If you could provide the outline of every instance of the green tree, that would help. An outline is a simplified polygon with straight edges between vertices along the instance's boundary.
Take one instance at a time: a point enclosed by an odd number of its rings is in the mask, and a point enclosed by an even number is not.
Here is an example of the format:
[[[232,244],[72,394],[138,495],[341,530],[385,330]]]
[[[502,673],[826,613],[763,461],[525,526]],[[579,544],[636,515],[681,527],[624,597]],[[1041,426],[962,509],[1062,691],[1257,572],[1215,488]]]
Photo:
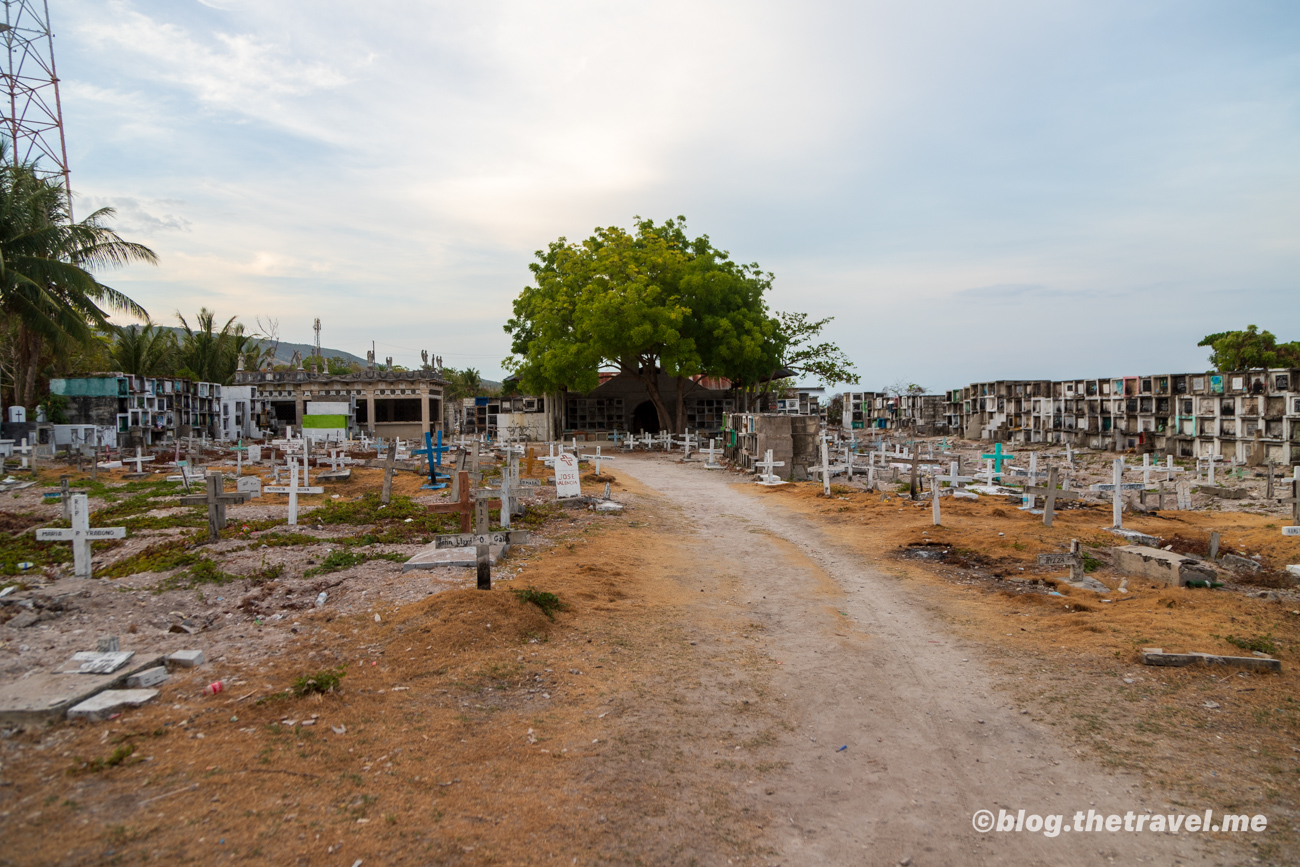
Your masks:
[[[233,316],[217,329],[215,312],[203,307],[195,318],[193,328],[181,313],[176,314],[184,331],[177,349],[177,374],[196,381],[232,384],[241,356],[247,361],[249,354],[256,351],[256,338],[245,333],[244,326]]]
[[[481,376],[479,371],[470,367],[460,370],[454,368],[446,367],[442,369],[442,377],[449,383],[445,391],[445,398],[450,401],[458,401],[465,398],[479,396],[483,389]]]
[[[851,361],[836,344],[825,341],[817,342],[825,326],[833,321],[833,317],[812,321],[806,313],[782,312],[777,314],[776,329],[758,366],[732,379],[744,386],[747,406],[751,404],[751,396],[756,397],[755,403],[761,408],[772,394],[782,394],[801,377],[811,377],[827,388],[839,383],[857,384],[860,378],[851,370]]]
[[[1245,331],[1222,332],[1205,336],[1197,345],[1213,349],[1208,359],[1214,370],[1226,371],[1271,368],[1300,367],[1300,342],[1278,343],[1275,336],[1270,331],[1259,331],[1256,325],[1251,324]]]
[[[637,217],[634,234],[617,227],[600,228],[584,242],[573,244],[558,238],[530,266],[535,281],[514,301],[514,316],[504,327],[513,337],[512,356],[503,364],[518,375],[525,392],[590,391],[598,385],[600,369],[615,369],[644,383],[662,429],[681,431],[685,424],[684,393],[692,376],[727,375],[764,355],[777,327],[767,315],[762,296],[771,280],[754,265],[737,265],[706,236],[687,238],[684,217],[658,224]],[[672,412],[660,388],[660,375],[672,377],[676,398]]]
[[[143,325],[113,326],[114,339],[110,351],[110,363],[113,370],[140,376],[161,376],[171,373],[176,351],[176,342],[174,332],[160,327],[147,318]]]
[[[99,209],[77,223],[72,221],[65,186],[39,175],[32,164],[7,162],[8,147],[0,147],[0,310],[17,322],[15,343],[14,402],[31,407],[36,400],[38,372],[71,344],[89,344],[98,329],[106,328],[109,311],[122,311],[143,319],[145,311],[127,296],[98,281],[91,272],[136,262],[157,263],[156,255],[146,247],[125,241],[107,225],[115,212],[110,208]]]

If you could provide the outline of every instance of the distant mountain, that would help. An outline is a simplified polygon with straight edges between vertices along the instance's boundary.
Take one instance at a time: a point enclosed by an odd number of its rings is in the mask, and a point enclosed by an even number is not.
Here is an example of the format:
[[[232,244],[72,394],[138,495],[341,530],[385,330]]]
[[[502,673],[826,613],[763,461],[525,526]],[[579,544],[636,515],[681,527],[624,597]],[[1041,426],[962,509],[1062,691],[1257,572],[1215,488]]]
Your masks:
[[[314,346],[310,344],[294,343],[281,341],[278,346],[273,360],[274,364],[289,364],[295,351],[299,352],[304,360],[314,353]],[[338,358],[349,363],[358,363],[364,366],[366,362],[365,358],[340,350],[322,347],[321,353],[324,358]],[[184,337],[184,328],[174,326],[161,326],[175,333],[178,340]]]

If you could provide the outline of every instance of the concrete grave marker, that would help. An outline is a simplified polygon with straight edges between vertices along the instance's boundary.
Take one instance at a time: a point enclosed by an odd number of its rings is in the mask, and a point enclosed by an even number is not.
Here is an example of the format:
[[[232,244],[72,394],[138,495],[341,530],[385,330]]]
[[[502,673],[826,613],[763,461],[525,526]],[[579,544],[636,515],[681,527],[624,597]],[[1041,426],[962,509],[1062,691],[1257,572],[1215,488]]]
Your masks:
[[[1090,486],[1090,490],[1101,491],[1113,491],[1112,503],[1113,507],[1113,523],[1111,529],[1119,530],[1123,529],[1122,517],[1123,507],[1123,491],[1141,489],[1142,484],[1127,484],[1122,482],[1122,475],[1125,469],[1123,458],[1115,458],[1113,465],[1113,484],[1096,484]]]
[[[1066,490],[1057,490],[1057,479],[1055,467],[1050,467],[1048,473],[1048,479],[1045,487],[1026,486],[1026,492],[1043,493],[1045,500],[1043,514],[1043,525],[1050,528],[1053,523],[1053,518],[1056,500],[1075,500],[1080,498],[1078,493]]]
[[[91,553],[91,541],[121,539],[126,536],[126,529],[121,527],[93,528],[89,527],[89,506],[87,494],[71,494],[70,514],[72,527],[68,529],[42,528],[36,531],[37,541],[68,541],[72,543],[74,555],[74,575],[79,578],[88,579],[92,578]]]
[[[127,478],[134,477],[138,478],[146,475],[142,465],[146,462],[150,462],[156,460],[155,456],[144,456],[140,447],[136,447],[134,458],[124,459],[123,463],[135,464],[135,470],[131,473],[127,474]]]
[[[554,466],[557,499],[561,500],[581,496],[581,489],[577,456],[566,453],[562,453],[556,456]]]
[[[205,494],[181,497],[180,502],[186,505],[206,505],[208,510],[209,542],[219,541],[221,531],[226,527],[226,506],[233,504],[243,504],[251,498],[251,493],[239,491],[224,492],[224,476],[220,473],[212,473],[208,475]]]
[[[705,465],[705,469],[720,469],[724,466],[716,462],[716,456],[722,453],[723,449],[719,449],[715,447],[716,440],[710,437],[708,449],[700,449],[701,453],[707,455],[707,460]]]
[[[295,527],[298,523],[298,495],[303,494],[324,494],[324,489],[320,487],[299,486],[298,462],[291,458],[289,462],[290,474],[290,484],[286,486],[267,486],[263,488],[264,493],[288,494],[288,524]]]
[[[255,498],[260,498],[262,495],[262,480],[255,476],[237,478],[235,491],[248,494],[250,499]]]
[[[773,460],[773,450],[769,449],[766,453],[764,461],[755,462],[755,467],[762,471],[756,483],[765,486],[776,486],[788,484],[779,478],[773,471],[776,467],[782,467],[786,464],[783,462],[777,462]]]
[[[581,458],[588,461],[594,461],[596,475],[601,476],[601,464],[602,460],[616,460],[611,456],[602,456],[601,451],[601,446],[597,445],[594,455],[590,454],[582,455]]]

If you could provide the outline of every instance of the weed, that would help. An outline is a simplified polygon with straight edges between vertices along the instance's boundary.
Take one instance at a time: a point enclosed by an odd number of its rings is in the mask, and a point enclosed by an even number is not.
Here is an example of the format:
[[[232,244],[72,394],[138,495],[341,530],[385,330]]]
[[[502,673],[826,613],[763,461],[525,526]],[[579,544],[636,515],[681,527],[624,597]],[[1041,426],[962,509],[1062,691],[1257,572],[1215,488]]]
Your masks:
[[[293,694],[300,698],[317,693],[324,694],[336,691],[346,673],[343,667],[333,669],[327,669],[312,675],[308,675],[297,678],[294,682],[292,688]]]
[[[1244,650],[1275,655],[1279,653],[1279,649],[1271,634],[1250,638],[1239,638],[1232,635],[1226,636],[1226,641]]]
[[[202,559],[200,555],[191,552],[189,544],[183,541],[169,541],[150,546],[139,552],[99,571],[100,576],[111,578],[122,578],[145,572],[167,572],[180,568],[193,565]]]
[[[568,606],[561,601],[556,594],[535,589],[531,587],[519,589],[511,588],[510,592],[516,596],[522,603],[530,603],[538,607],[549,619],[554,620],[554,612],[558,610],[565,610]]]
[[[1092,573],[1102,566],[1102,561],[1085,554],[1081,556],[1084,573]]]
[[[75,775],[81,773],[95,773],[120,765],[135,752],[135,746],[130,744],[123,744],[116,749],[106,758],[99,758],[91,760],[76,759],[72,767],[67,770],[68,775]]]
[[[369,552],[355,552],[344,550],[335,550],[328,555],[320,565],[304,571],[304,578],[341,571],[373,559],[384,559],[396,562],[405,562],[409,556],[395,553]]]

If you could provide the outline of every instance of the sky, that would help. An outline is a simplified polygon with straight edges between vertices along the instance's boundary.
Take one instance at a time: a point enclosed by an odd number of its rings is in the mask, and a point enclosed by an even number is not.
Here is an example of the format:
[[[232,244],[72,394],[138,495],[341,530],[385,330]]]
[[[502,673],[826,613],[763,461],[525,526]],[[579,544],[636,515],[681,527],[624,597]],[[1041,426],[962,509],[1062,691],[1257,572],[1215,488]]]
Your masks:
[[[503,328],[535,253],[560,236],[579,241],[598,227],[685,215],[690,231],[776,275],[770,307],[834,318],[825,335],[845,349],[868,391],[902,380],[936,391],[994,378],[1062,378],[1205,370],[1204,334],[1254,325],[1300,340],[1300,3],[1283,2],[997,2],[615,2],[608,0],[429,2],[302,0],[49,0],[77,214],[111,205],[119,232],[156,250],[162,263],[100,275],[167,325],[205,305],[250,327],[276,320],[282,340],[309,343],[317,316],[323,345],[415,366],[421,349],[496,380],[511,343]]]

